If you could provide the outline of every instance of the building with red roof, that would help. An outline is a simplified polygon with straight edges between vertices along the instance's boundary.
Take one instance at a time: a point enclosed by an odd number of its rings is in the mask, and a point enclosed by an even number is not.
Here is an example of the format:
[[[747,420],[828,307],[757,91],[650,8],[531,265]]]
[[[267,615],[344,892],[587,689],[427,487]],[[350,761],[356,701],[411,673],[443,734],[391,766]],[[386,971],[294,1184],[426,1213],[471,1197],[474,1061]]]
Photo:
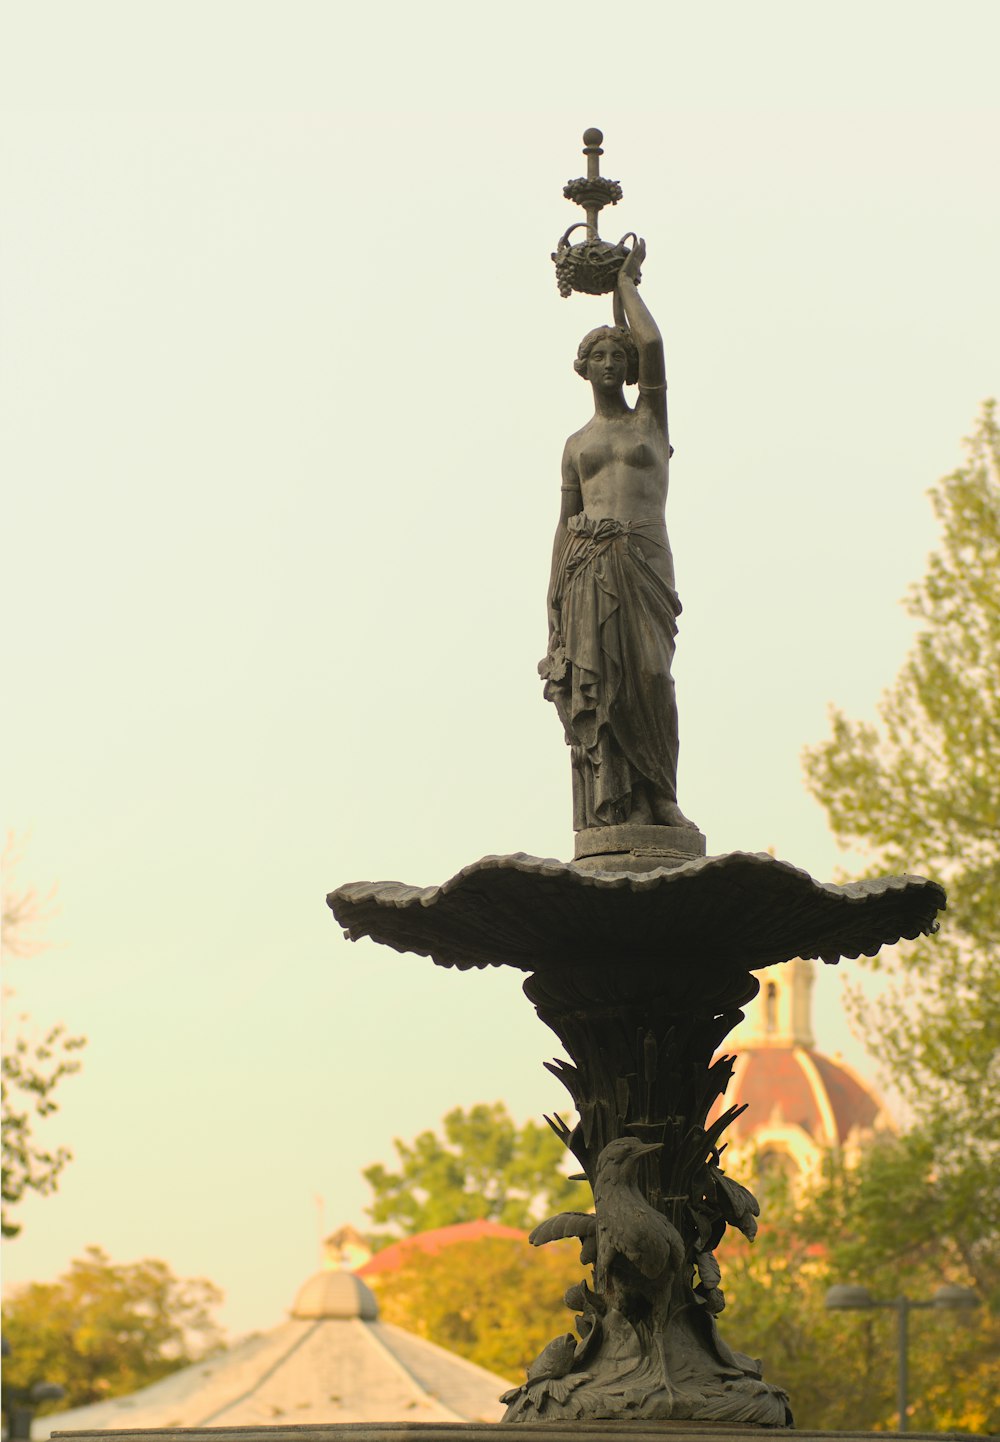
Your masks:
[[[727,1129],[729,1169],[759,1176],[781,1169],[797,1180],[814,1176],[827,1152],[835,1151],[849,1159],[864,1141],[893,1124],[875,1090],[840,1059],[826,1056],[815,1049],[811,1011],[814,963],[799,959],[760,971],[761,989],[729,1044],[737,1057],[732,1082],[713,1115],[730,1106],[746,1104],[748,1109]]]
[[[408,1264],[419,1254],[433,1255],[452,1245],[466,1242],[500,1238],[527,1242],[527,1231],[488,1220],[479,1219],[434,1229],[402,1238],[370,1256],[356,1271],[357,1276],[368,1278],[397,1271]]]

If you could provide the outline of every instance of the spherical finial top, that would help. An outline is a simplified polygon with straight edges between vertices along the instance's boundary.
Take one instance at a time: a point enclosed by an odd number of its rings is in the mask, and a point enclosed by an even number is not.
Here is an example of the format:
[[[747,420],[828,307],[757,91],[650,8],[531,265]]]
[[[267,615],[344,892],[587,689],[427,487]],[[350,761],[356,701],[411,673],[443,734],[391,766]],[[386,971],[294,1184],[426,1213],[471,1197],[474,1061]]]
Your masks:
[[[586,130],[583,135],[584,144],[588,146],[600,146],[603,141],[603,134],[601,130],[592,126]]]

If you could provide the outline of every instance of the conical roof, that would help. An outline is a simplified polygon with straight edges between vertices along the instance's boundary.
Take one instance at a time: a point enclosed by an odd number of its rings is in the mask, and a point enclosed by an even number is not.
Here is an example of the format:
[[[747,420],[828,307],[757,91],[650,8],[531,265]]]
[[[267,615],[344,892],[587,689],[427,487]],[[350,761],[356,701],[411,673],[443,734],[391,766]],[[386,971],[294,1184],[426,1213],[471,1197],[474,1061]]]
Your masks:
[[[296,1319],[319,1320],[358,1318],[365,1321],[375,1321],[378,1316],[377,1299],[370,1289],[356,1274],[343,1270],[322,1270],[311,1277],[300,1289],[293,1304],[291,1316]]]
[[[376,1297],[360,1278],[346,1272],[322,1271],[307,1280],[297,1293],[290,1318],[267,1333],[253,1336],[220,1356],[191,1365],[136,1393],[36,1419],[31,1436],[44,1440],[51,1432],[319,1423],[499,1421],[504,1410],[497,1398],[511,1383],[399,1327],[379,1321]]]

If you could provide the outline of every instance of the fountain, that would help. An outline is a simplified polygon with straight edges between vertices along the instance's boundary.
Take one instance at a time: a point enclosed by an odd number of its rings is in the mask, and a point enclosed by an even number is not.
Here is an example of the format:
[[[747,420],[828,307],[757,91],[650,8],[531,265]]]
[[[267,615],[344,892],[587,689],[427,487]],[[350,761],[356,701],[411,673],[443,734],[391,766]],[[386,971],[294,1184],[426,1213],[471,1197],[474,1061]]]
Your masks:
[[[566,442],[548,602],[549,640],[539,671],[570,748],[575,841],[572,861],[513,855],[484,857],[436,888],[358,881],[335,889],[327,901],[349,938],[365,937],[457,970],[504,965],[526,972],[524,992],[569,1057],[549,1064],[573,1098],[577,1122],[549,1118],[594,1191],[594,1211],[550,1217],[531,1233],[535,1246],[572,1236],[581,1244],[581,1279],[565,1295],[575,1326],[549,1344],[504,1399],[508,1424],[705,1422],[788,1427],[793,1421],[786,1393],[762,1377],[761,1363],[728,1347],[716,1323],[725,1301],[714,1251],[729,1226],[752,1241],[758,1227],[758,1202],[723,1166],[724,1134],[736,1107],[709,1119],[731,1076],[734,1059],[718,1050],[758,988],[754,970],[802,956],[835,963],[935,929],[945,893],[935,882],[908,874],[842,885],[820,883],[793,865],[763,853],[706,854],[706,838],[679,808],[676,791],[678,726],[671,668],[679,607],[665,517],[670,455],[662,340],[638,289],[647,247],[634,232],[608,243],[597,233],[600,211],[622,198],[621,185],[600,175],[601,131],[583,135],[589,173],[566,184],[564,194],[585,209],[585,238],[571,243],[572,226],[553,254],[561,294],[612,295],[612,321],[585,336],[574,365],[594,395],[594,416]],[[639,386],[634,407],[624,397],[630,384]]]

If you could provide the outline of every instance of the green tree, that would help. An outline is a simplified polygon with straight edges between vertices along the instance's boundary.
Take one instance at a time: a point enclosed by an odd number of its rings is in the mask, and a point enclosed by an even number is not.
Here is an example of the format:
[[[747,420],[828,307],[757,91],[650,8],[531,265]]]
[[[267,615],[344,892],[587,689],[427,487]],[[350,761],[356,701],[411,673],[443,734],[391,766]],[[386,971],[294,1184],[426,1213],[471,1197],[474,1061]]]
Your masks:
[[[536,1249],[515,1238],[484,1238],[453,1244],[432,1255],[418,1254],[400,1271],[370,1278],[379,1300],[380,1317],[428,1339],[517,1384],[523,1381],[526,1367],[554,1337],[573,1328],[573,1314],[562,1304],[563,1293],[585,1275],[578,1261],[579,1244],[572,1242]]]
[[[930,492],[942,535],[923,580],[908,593],[907,608],[921,623],[913,649],[879,707],[879,723],[852,721],[834,709],[831,739],[804,752],[807,784],[825,809],[838,842],[869,857],[868,875],[888,870],[924,872],[945,884],[950,898],[939,935],[900,946],[866,964],[889,975],[890,990],[877,1009],[854,1008],[867,1042],[908,1104],[911,1126],[897,1144],[874,1151],[855,1175],[844,1174],[826,1202],[837,1245],[828,1247],[829,1281],[861,1281],[878,1293],[932,1291],[942,1279],[975,1284],[985,1305],[969,1331],[928,1314],[915,1329],[935,1355],[923,1361],[925,1397],[935,1398],[932,1425],[987,1429],[1000,1421],[979,1399],[1000,1393],[995,1361],[1000,1332],[1000,1189],[995,1185],[1000,1157],[1000,717],[1000,435],[994,402],[988,402],[966,444],[966,461]]]
[[[61,1410],[129,1393],[153,1382],[221,1348],[221,1334],[209,1311],[223,1299],[217,1288],[205,1280],[179,1280],[163,1261],[151,1260],[115,1265],[98,1247],[90,1247],[55,1283],[32,1283],[15,1291],[3,1304],[3,1329],[12,1352],[4,1367],[5,1381],[10,1387],[28,1387],[39,1380],[63,1385],[66,1395],[61,1401],[47,1404],[40,1410]]]
[[[942,1230],[925,1159],[916,1154],[913,1137],[874,1143],[851,1168],[830,1157],[825,1173],[809,1190],[796,1196],[774,1178],[757,1239],[751,1248],[727,1237],[719,1249],[728,1307],[721,1320],[726,1339],[741,1350],[764,1359],[767,1377],[788,1389],[798,1427],[828,1430],[893,1430],[896,1422],[896,1314],[886,1311],[826,1312],[824,1294],[833,1283],[864,1284],[877,1299],[892,1299],[902,1291],[915,1300],[927,1300],[942,1284],[969,1282],[965,1260],[948,1229]],[[910,1426],[915,1430],[994,1431],[1000,1424],[1000,1318],[986,1306],[972,1313],[918,1311],[910,1326]]]
[[[518,1129],[502,1103],[453,1109],[443,1120],[443,1137],[429,1130],[418,1135],[411,1145],[394,1139],[401,1170],[392,1173],[379,1163],[362,1172],[374,1193],[374,1201],[367,1210],[374,1223],[388,1224],[404,1235],[471,1220],[492,1219],[515,1227],[529,1227],[548,1214],[565,1209],[590,1209],[592,1199],[588,1185],[570,1181],[561,1169],[568,1153],[549,1127],[530,1122]]]
[[[943,536],[924,579],[907,596],[908,611],[923,623],[912,651],[880,706],[880,724],[850,721],[835,709],[831,739],[804,752],[807,785],[825,809],[839,843],[871,856],[870,871],[921,871],[944,883],[950,897],[939,936],[900,946],[868,963],[895,978],[888,1005],[860,1019],[867,1040],[909,1105],[936,1176],[937,1205],[965,1241],[968,1263],[981,1287],[997,1284],[986,1263],[997,1251],[989,1242],[1000,1234],[1000,1192],[994,1174],[1000,1159],[1000,618],[1000,438],[995,403],[988,402],[967,442],[967,461],[930,492]]]
[[[4,1027],[0,1083],[2,1146],[2,1236],[12,1238],[22,1230],[13,1211],[27,1191],[45,1195],[55,1191],[59,1175],[73,1154],[64,1146],[51,1147],[37,1138],[36,1127],[59,1108],[53,1094],[62,1079],[80,1069],[77,1053],[85,1044],[85,1038],[69,1035],[62,1023],[33,1034],[26,1014],[15,1014],[9,1035],[11,988],[5,988]],[[24,958],[36,955],[46,945],[38,930],[50,914],[51,894],[44,898],[33,888],[16,889],[13,878],[20,855],[16,839],[8,833],[3,855],[2,936],[5,956]]]

